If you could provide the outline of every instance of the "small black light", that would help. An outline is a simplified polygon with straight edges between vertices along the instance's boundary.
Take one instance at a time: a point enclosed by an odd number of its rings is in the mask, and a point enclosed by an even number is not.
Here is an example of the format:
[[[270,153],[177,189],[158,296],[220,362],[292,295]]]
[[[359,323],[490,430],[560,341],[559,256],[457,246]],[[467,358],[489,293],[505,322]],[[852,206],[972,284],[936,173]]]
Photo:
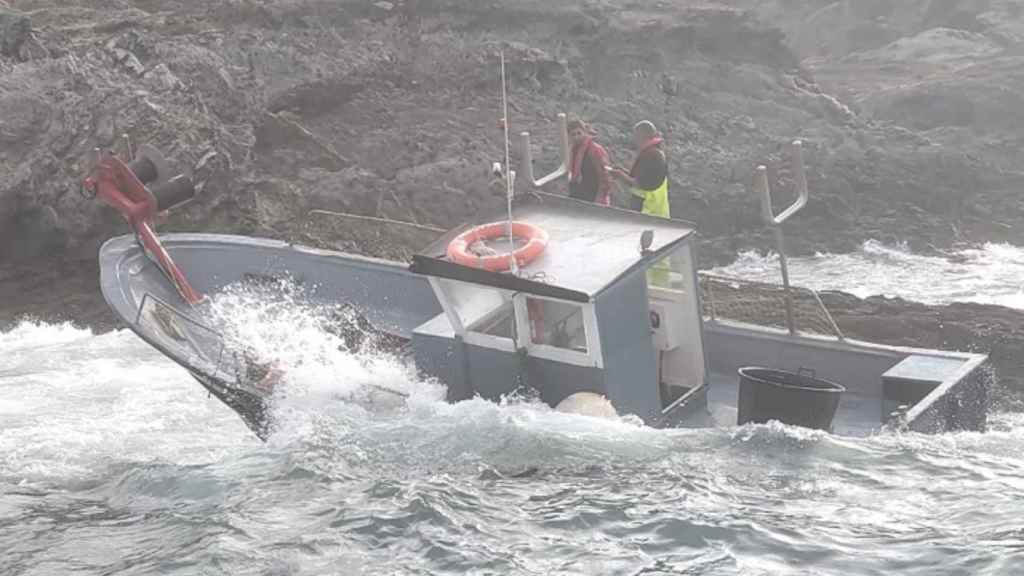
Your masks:
[[[654,238],[654,230],[643,230],[640,241],[640,250],[642,255],[647,255],[650,251],[650,247],[652,246]]]

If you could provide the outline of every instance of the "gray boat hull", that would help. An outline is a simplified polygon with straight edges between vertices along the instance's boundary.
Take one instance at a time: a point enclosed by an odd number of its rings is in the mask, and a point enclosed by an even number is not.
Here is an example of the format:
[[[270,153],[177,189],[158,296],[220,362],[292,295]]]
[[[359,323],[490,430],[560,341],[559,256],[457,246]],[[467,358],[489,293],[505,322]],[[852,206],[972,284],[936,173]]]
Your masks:
[[[790,334],[771,328],[706,321],[702,327],[709,370],[706,386],[696,389],[686,405],[668,407],[662,415],[646,419],[650,425],[734,425],[735,418],[737,367],[759,365],[792,370],[812,367],[818,375],[841,383],[848,389],[837,414],[835,433],[860,435],[873,433],[887,423],[922,432],[934,433],[953,429],[985,430],[992,378],[984,355],[903,348]],[[443,313],[427,278],[413,273],[403,264],[247,237],[203,234],[169,234],[161,237],[162,243],[197,291],[213,295],[236,282],[284,278],[305,287],[303,294],[313,304],[346,304],[355,309],[373,330],[396,344],[412,340],[415,330]],[[255,365],[229,343],[180,297],[158,267],[149,260],[132,236],[110,239],[101,249],[101,289],[110,307],[140,338],[186,369],[212,394],[236,411],[256,434],[264,438],[268,432],[268,392],[259,386],[266,367]],[[909,401],[893,396],[884,381],[887,373],[906,365],[908,370],[931,370],[935,362],[947,367],[940,376],[920,374],[934,380],[934,386]],[[889,407],[901,407],[896,419],[890,418]]]

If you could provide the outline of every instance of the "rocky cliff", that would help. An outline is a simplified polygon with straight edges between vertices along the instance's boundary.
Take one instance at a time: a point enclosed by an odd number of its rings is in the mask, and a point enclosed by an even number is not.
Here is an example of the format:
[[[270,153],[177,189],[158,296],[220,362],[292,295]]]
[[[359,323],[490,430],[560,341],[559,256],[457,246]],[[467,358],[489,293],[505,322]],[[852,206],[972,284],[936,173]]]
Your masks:
[[[618,163],[629,162],[628,128],[639,118],[651,119],[666,133],[673,177],[673,213],[699,225],[705,265],[728,259],[740,248],[767,246],[751,184],[754,166],[765,163],[778,190],[791,189],[783,154],[792,138],[804,139],[812,201],[790,228],[793,251],[847,250],[870,238],[930,249],[979,240],[1024,241],[1019,142],[1024,125],[1021,2],[916,0],[681,0],[676,2],[492,0],[0,0],[0,214],[0,323],[26,313],[102,324],[107,317],[95,291],[94,256],[101,240],[126,230],[114,213],[76,194],[95,147],[115,147],[121,134],[163,148],[184,172],[200,168],[206,184],[198,200],[173,215],[164,230],[199,230],[305,238],[311,209],[338,210],[447,227],[497,199],[489,172],[490,162],[501,158],[497,58],[502,49],[509,60],[512,129],[533,131],[537,164],[555,162],[554,115],[562,110],[590,120]],[[402,240],[383,237],[348,246],[370,252]]]

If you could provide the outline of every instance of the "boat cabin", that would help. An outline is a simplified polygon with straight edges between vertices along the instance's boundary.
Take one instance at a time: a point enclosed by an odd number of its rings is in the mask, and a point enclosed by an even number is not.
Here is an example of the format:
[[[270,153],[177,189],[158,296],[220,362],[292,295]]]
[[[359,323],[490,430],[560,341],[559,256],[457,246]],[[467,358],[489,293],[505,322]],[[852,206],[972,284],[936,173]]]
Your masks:
[[[551,195],[529,195],[515,205],[514,219],[546,233],[548,242],[541,253],[515,271],[497,272],[459,263],[448,256],[450,244],[472,228],[503,220],[501,214],[489,215],[450,231],[413,258],[412,272],[426,276],[443,311],[413,331],[411,344],[418,369],[447,383],[450,401],[477,396],[495,400],[518,391],[533,391],[552,407],[576,392],[592,392],[606,397],[621,414],[635,414],[650,423],[666,423],[684,414],[683,408],[703,407],[707,382],[692,227],[689,223],[620,210]],[[495,240],[496,249],[508,246],[508,238]]]

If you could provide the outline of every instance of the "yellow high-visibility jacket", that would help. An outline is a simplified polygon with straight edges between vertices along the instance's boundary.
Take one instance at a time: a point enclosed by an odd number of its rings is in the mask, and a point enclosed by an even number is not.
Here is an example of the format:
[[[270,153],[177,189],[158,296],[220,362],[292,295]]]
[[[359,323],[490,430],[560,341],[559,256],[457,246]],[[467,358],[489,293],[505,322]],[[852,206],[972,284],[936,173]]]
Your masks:
[[[658,188],[651,190],[646,190],[639,188],[633,188],[631,193],[635,196],[643,200],[641,211],[642,213],[666,218],[670,218],[670,209],[668,195],[669,182],[667,176]]]

